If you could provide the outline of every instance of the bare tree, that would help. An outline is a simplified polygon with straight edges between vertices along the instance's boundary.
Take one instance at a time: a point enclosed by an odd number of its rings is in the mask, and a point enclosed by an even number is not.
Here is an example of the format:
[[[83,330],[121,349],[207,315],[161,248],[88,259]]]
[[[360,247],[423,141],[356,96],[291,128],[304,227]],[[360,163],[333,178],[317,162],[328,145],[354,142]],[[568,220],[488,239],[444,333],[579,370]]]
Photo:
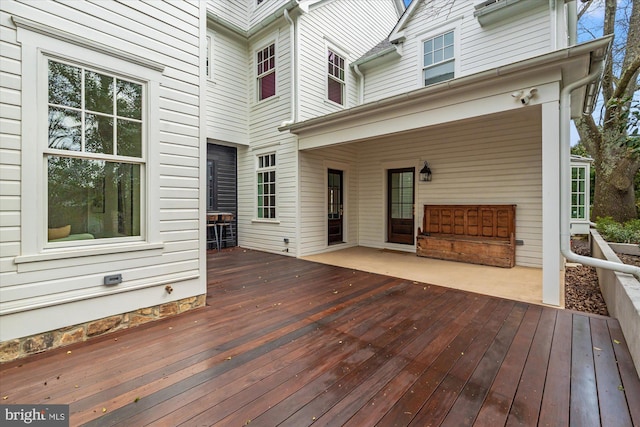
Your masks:
[[[640,168],[640,144],[637,133],[638,102],[637,95],[639,87],[638,77],[640,66],[640,0],[582,0],[583,5],[578,15],[583,19],[589,8],[604,7],[602,30],[602,35],[614,34],[614,42],[602,79],[602,106],[596,118],[592,115],[583,117],[575,122],[581,142],[594,160],[595,176],[594,204],[592,214],[593,218],[609,216],[620,222],[624,222],[637,217],[636,202],[634,188],[634,179]],[[595,29],[583,24],[581,30],[595,37],[599,36]]]

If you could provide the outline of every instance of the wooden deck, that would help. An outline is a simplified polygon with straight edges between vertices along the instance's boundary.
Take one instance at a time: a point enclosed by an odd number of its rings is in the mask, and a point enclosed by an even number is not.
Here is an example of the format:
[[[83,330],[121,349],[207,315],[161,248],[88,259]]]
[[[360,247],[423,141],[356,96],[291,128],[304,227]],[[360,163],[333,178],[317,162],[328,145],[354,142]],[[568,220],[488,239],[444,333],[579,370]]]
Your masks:
[[[464,425],[589,426],[640,426],[640,385],[617,320],[553,309],[259,252],[238,249],[209,255],[209,305],[203,309],[0,366],[0,403],[70,403],[71,425],[108,426],[208,426],[296,426],[460,426]]]

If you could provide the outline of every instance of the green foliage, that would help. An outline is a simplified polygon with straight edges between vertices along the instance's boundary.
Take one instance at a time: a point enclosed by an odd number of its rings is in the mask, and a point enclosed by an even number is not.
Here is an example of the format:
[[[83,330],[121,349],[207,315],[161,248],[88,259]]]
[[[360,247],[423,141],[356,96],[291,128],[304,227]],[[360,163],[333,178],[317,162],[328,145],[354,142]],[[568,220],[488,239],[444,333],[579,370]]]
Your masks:
[[[576,155],[584,157],[591,157],[583,143],[581,141],[576,144],[576,145],[572,146],[570,150],[572,155]]]
[[[606,241],[620,243],[625,243],[640,244],[640,219],[635,219],[628,221],[623,224],[617,222],[610,217],[606,217],[600,218],[596,221],[596,229]]]

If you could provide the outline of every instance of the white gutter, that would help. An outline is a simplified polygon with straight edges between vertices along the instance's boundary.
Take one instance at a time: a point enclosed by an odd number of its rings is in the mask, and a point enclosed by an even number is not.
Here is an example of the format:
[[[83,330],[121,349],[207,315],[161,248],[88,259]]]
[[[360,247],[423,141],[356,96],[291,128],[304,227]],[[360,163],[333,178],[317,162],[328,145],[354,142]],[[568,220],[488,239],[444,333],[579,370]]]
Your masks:
[[[267,27],[281,16],[283,10],[292,9],[297,6],[303,6],[299,4],[299,0],[289,0],[288,2],[281,6],[274,12],[268,15],[250,28],[246,29],[241,28],[237,25],[233,24],[209,11],[207,11],[207,19],[212,22],[220,25],[246,38],[249,38],[254,35],[259,31]]]
[[[589,75],[568,85],[561,90],[560,99],[560,149],[559,154],[560,164],[560,250],[562,254],[568,261],[605,269],[631,274],[640,280],[640,268],[630,265],[584,256],[579,255],[571,251],[570,244],[570,196],[569,191],[571,182],[570,167],[570,130],[571,110],[570,95],[576,89],[586,85],[600,77],[605,59],[603,58]]]
[[[297,75],[297,40],[295,32],[295,24],[292,18],[291,18],[287,9],[285,9],[283,13],[284,17],[289,24],[290,30],[290,44],[291,48],[290,59],[291,66],[290,67],[291,72],[290,79],[290,87],[291,92],[290,96],[291,102],[291,115],[289,120],[282,122],[281,127],[289,126],[295,122],[297,114],[296,113],[297,83],[296,79]]]
[[[606,49],[610,42],[610,37],[604,37],[599,39],[553,52],[495,68],[417,89],[360,105],[326,115],[305,120],[279,129],[280,131],[287,130],[295,134],[301,129],[308,130],[318,127],[324,127],[342,121],[369,114],[373,111],[380,111],[384,109],[396,110],[400,105],[413,102],[418,103],[424,102],[424,97],[473,84],[523,71],[530,70],[536,67],[552,66],[556,62],[568,59],[600,49]]]
[[[358,75],[359,79],[359,88],[358,103],[359,105],[363,104],[364,100],[364,76],[359,67],[359,63],[358,65],[357,63],[353,65],[354,72]]]

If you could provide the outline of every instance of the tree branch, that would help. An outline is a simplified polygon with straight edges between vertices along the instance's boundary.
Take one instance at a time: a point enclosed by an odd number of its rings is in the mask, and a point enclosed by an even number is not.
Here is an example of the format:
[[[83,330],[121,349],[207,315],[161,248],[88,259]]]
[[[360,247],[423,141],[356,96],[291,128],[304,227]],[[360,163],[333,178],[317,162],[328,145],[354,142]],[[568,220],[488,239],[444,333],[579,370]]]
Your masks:
[[[614,34],[615,26],[615,21],[617,6],[617,0],[606,0],[605,5],[605,11],[603,27],[603,34],[605,35]],[[613,56],[610,52],[610,60],[606,63],[602,81],[602,89],[604,100],[610,100],[614,91],[613,74]],[[610,118],[606,110],[604,120],[606,123]]]
[[[577,20],[581,20],[580,19],[587,11],[593,2],[593,0],[585,0],[583,1],[584,5],[577,15]]]
[[[615,91],[612,95],[613,99],[621,98],[627,90],[628,85],[632,82],[635,86],[636,82],[636,75],[640,67],[640,56],[637,56],[629,65],[624,71],[619,80]]]
[[[595,157],[596,153],[600,153],[602,142],[602,135],[592,115],[586,115],[574,120],[575,125],[582,143],[590,154]]]

